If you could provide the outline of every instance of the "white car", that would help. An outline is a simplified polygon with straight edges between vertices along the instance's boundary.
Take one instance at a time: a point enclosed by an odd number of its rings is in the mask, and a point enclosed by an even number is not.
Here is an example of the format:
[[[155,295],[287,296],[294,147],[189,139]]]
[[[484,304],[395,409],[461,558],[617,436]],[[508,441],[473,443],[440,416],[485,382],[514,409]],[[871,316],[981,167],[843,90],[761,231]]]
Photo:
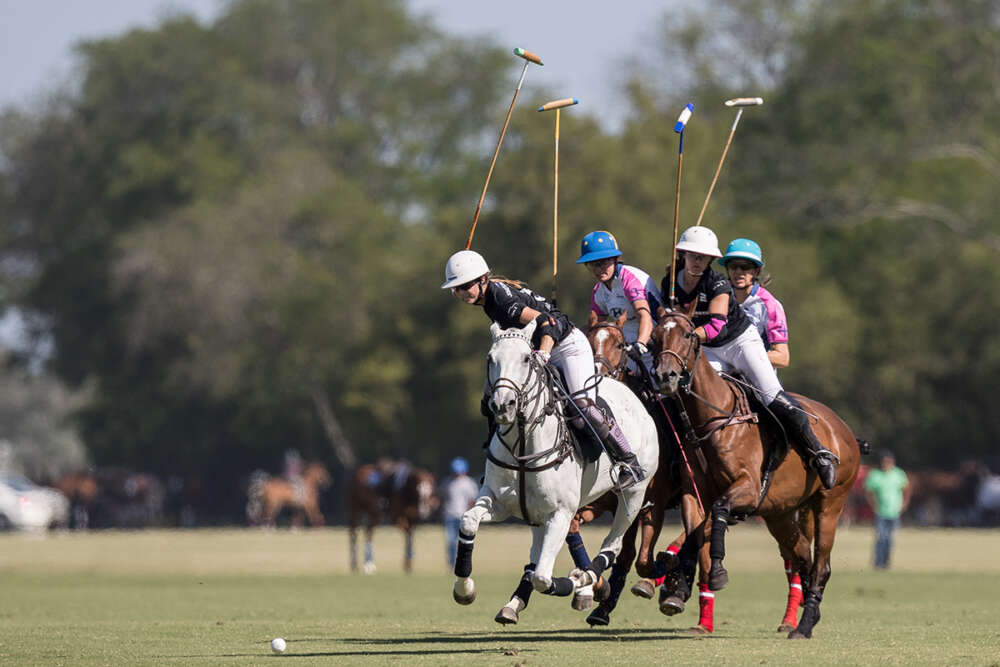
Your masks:
[[[43,530],[50,527],[67,525],[69,516],[69,501],[64,495],[55,489],[39,486],[20,475],[8,472],[0,472],[0,528]]]

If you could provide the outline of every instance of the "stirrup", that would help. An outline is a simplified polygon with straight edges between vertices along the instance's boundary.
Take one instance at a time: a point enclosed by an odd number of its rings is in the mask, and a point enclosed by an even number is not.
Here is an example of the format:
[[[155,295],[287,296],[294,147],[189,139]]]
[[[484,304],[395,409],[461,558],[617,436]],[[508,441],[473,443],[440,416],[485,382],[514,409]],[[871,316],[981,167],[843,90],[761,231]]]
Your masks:
[[[613,486],[616,491],[625,491],[644,479],[646,475],[637,462],[634,467],[627,462],[623,461],[613,462],[611,475]]]
[[[835,466],[840,466],[840,459],[830,449],[822,448],[812,454],[814,466],[820,465],[820,462],[825,460]]]

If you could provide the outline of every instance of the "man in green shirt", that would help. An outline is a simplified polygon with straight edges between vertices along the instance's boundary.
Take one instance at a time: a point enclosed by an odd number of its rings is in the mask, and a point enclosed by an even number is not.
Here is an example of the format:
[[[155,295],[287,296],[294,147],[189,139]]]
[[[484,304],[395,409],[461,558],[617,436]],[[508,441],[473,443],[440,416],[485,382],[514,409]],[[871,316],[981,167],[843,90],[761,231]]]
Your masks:
[[[869,472],[865,482],[866,496],[875,513],[876,538],[874,556],[874,565],[876,569],[888,569],[894,534],[899,524],[899,517],[909,504],[911,490],[905,473],[895,465],[895,457],[891,451],[883,451],[880,458],[880,467]]]

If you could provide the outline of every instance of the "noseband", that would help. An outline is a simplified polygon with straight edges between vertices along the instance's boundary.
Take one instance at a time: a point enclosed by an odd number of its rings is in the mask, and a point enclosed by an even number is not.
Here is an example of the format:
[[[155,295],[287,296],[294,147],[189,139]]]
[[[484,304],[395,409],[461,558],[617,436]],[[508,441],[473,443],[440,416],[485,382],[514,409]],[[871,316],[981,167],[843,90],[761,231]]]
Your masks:
[[[618,364],[612,364],[609,359],[595,351],[594,356],[595,362],[598,362],[605,371],[606,375],[616,380],[621,380],[627,368],[627,356],[624,352],[624,333],[621,327],[615,323],[609,322],[600,322],[591,327],[590,331],[594,331],[600,329],[610,329],[616,331],[621,340],[616,346],[622,352]]]

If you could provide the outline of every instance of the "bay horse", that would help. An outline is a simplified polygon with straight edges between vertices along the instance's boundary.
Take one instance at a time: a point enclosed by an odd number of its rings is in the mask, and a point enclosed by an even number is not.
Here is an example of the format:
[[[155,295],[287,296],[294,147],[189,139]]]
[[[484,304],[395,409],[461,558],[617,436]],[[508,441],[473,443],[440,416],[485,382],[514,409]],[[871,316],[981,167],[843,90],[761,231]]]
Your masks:
[[[411,572],[414,553],[413,542],[413,529],[417,523],[428,521],[441,504],[436,492],[436,478],[430,471],[401,462],[366,464],[355,469],[348,483],[346,501],[348,518],[350,567],[353,572],[358,572],[357,545],[357,528],[365,522],[365,539],[363,572],[373,574],[376,570],[373,539],[375,527],[381,522],[384,510],[389,522],[400,528],[404,534],[404,571]]]
[[[638,597],[652,599],[658,585],[663,583],[667,571],[678,564],[677,555],[685,541],[686,533],[683,528],[665,552],[654,558],[653,552],[662,528],[665,511],[681,491],[681,483],[677,439],[665,404],[648,390],[649,381],[630,372],[623,325],[627,316],[623,314],[616,320],[599,321],[593,316],[587,335],[593,349],[597,371],[623,381],[639,395],[656,423],[660,439],[660,457],[658,471],[648,487],[643,509],[625,536],[625,543],[615,565],[611,579],[611,595],[600,603],[588,619],[592,625],[606,625],[624,586],[627,573],[634,559],[636,572],[641,578],[630,590]],[[700,551],[699,586],[699,622],[688,631],[697,634],[707,634],[714,631],[714,594],[706,590],[709,569],[708,552],[706,547]],[[786,562],[786,576],[790,582],[785,614],[777,630],[787,632],[796,626],[798,610],[802,595],[798,575],[789,572]],[[582,508],[575,518],[570,533],[580,524],[590,521],[609,508],[601,506],[601,499],[598,504]],[[679,596],[667,596],[660,602],[660,610],[668,616],[683,612],[686,599]],[[641,529],[641,538],[638,553],[635,547],[635,537]],[[611,510],[615,506],[611,498]]]
[[[601,577],[622,548],[622,537],[640,508],[649,478],[656,473],[658,452],[655,425],[637,397],[627,387],[608,377],[599,381],[599,395],[608,403],[647,477],[622,492],[611,528],[598,553],[586,570],[576,569],[567,577],[553,577],[554,563],[577,509],[612,489],[611,462],[605,452],[591,462],[573,447],[563,411],[574,408],[561,400],[560,387],[553,368],[541,364],[533,353],[531,340],[536,324],[532,322],[522,328],[501,329],[496,323],[491,326],[493,343],[488,354],[489,404],[499,426],[489,444],[484,482],[478,500],[462,517],[455,566],[454,600],[463,605],[471,604],[477,596],[471,573],[475,537],[482,521],[501,521],[512,515],[521,518],[533,528],[529,561],[519,589],[531,587],[548,595],[567,596],[588,585],[607,586]],[[517,612],[525,607],[517,593],[511,603]]]
[[[78,530],[88,528],[94,516],[101,491],[100,481],[94,473],[86,471],[81,471],[64,475],[53,482],[52,486],[64,494],[69,501],[71,510],[70,515],[71,527]]]
[[[708,590],[721,590],[729,581],[723,564],[727,523],[754,514],[760,515],[778,544],[780,552],[806,584],[802,616],[796,628],[788,633],[789,638],[809,638],[820,617],[820,602],[831,573],[830,557],[838,521],[859,468],[862,443],[834,411],[822,403],[802,396],[795,396],[814,420],[813,430],[820,441],[840,458],[836,486],[826,491],[817,476],[793,446],[783,457],[773,455],[785,451],[784,434],[768,418],[752,419],[742,390],[716,373],[703,354],[690,314],[670,310],[662,312],[653,336],[657,375],[661,393],[677,398],[686,426],[683,446],[688,460],[692,461],[695,487],[686,489],[683,510],[689,541],[699,548],[707,536],[710,540]],[[707,518],[701,510],[710,507],[711,515]]]
[[[322,463],[313,462],[306,465],[301,476],[301,484],[294,484],[290,481],[279,477],[271,477],[263,473],[257,474],[251,480],[248,490],[247,517],[252,524],[273,527],[277,517],[286,506],[293,512],[292,525],[299,526],[303,524],[303,515],[307,517],[311,526],[316,527],[324,525],[324,518],[319,506],[320,493],[330,485],[331,479],[328,470]]]

